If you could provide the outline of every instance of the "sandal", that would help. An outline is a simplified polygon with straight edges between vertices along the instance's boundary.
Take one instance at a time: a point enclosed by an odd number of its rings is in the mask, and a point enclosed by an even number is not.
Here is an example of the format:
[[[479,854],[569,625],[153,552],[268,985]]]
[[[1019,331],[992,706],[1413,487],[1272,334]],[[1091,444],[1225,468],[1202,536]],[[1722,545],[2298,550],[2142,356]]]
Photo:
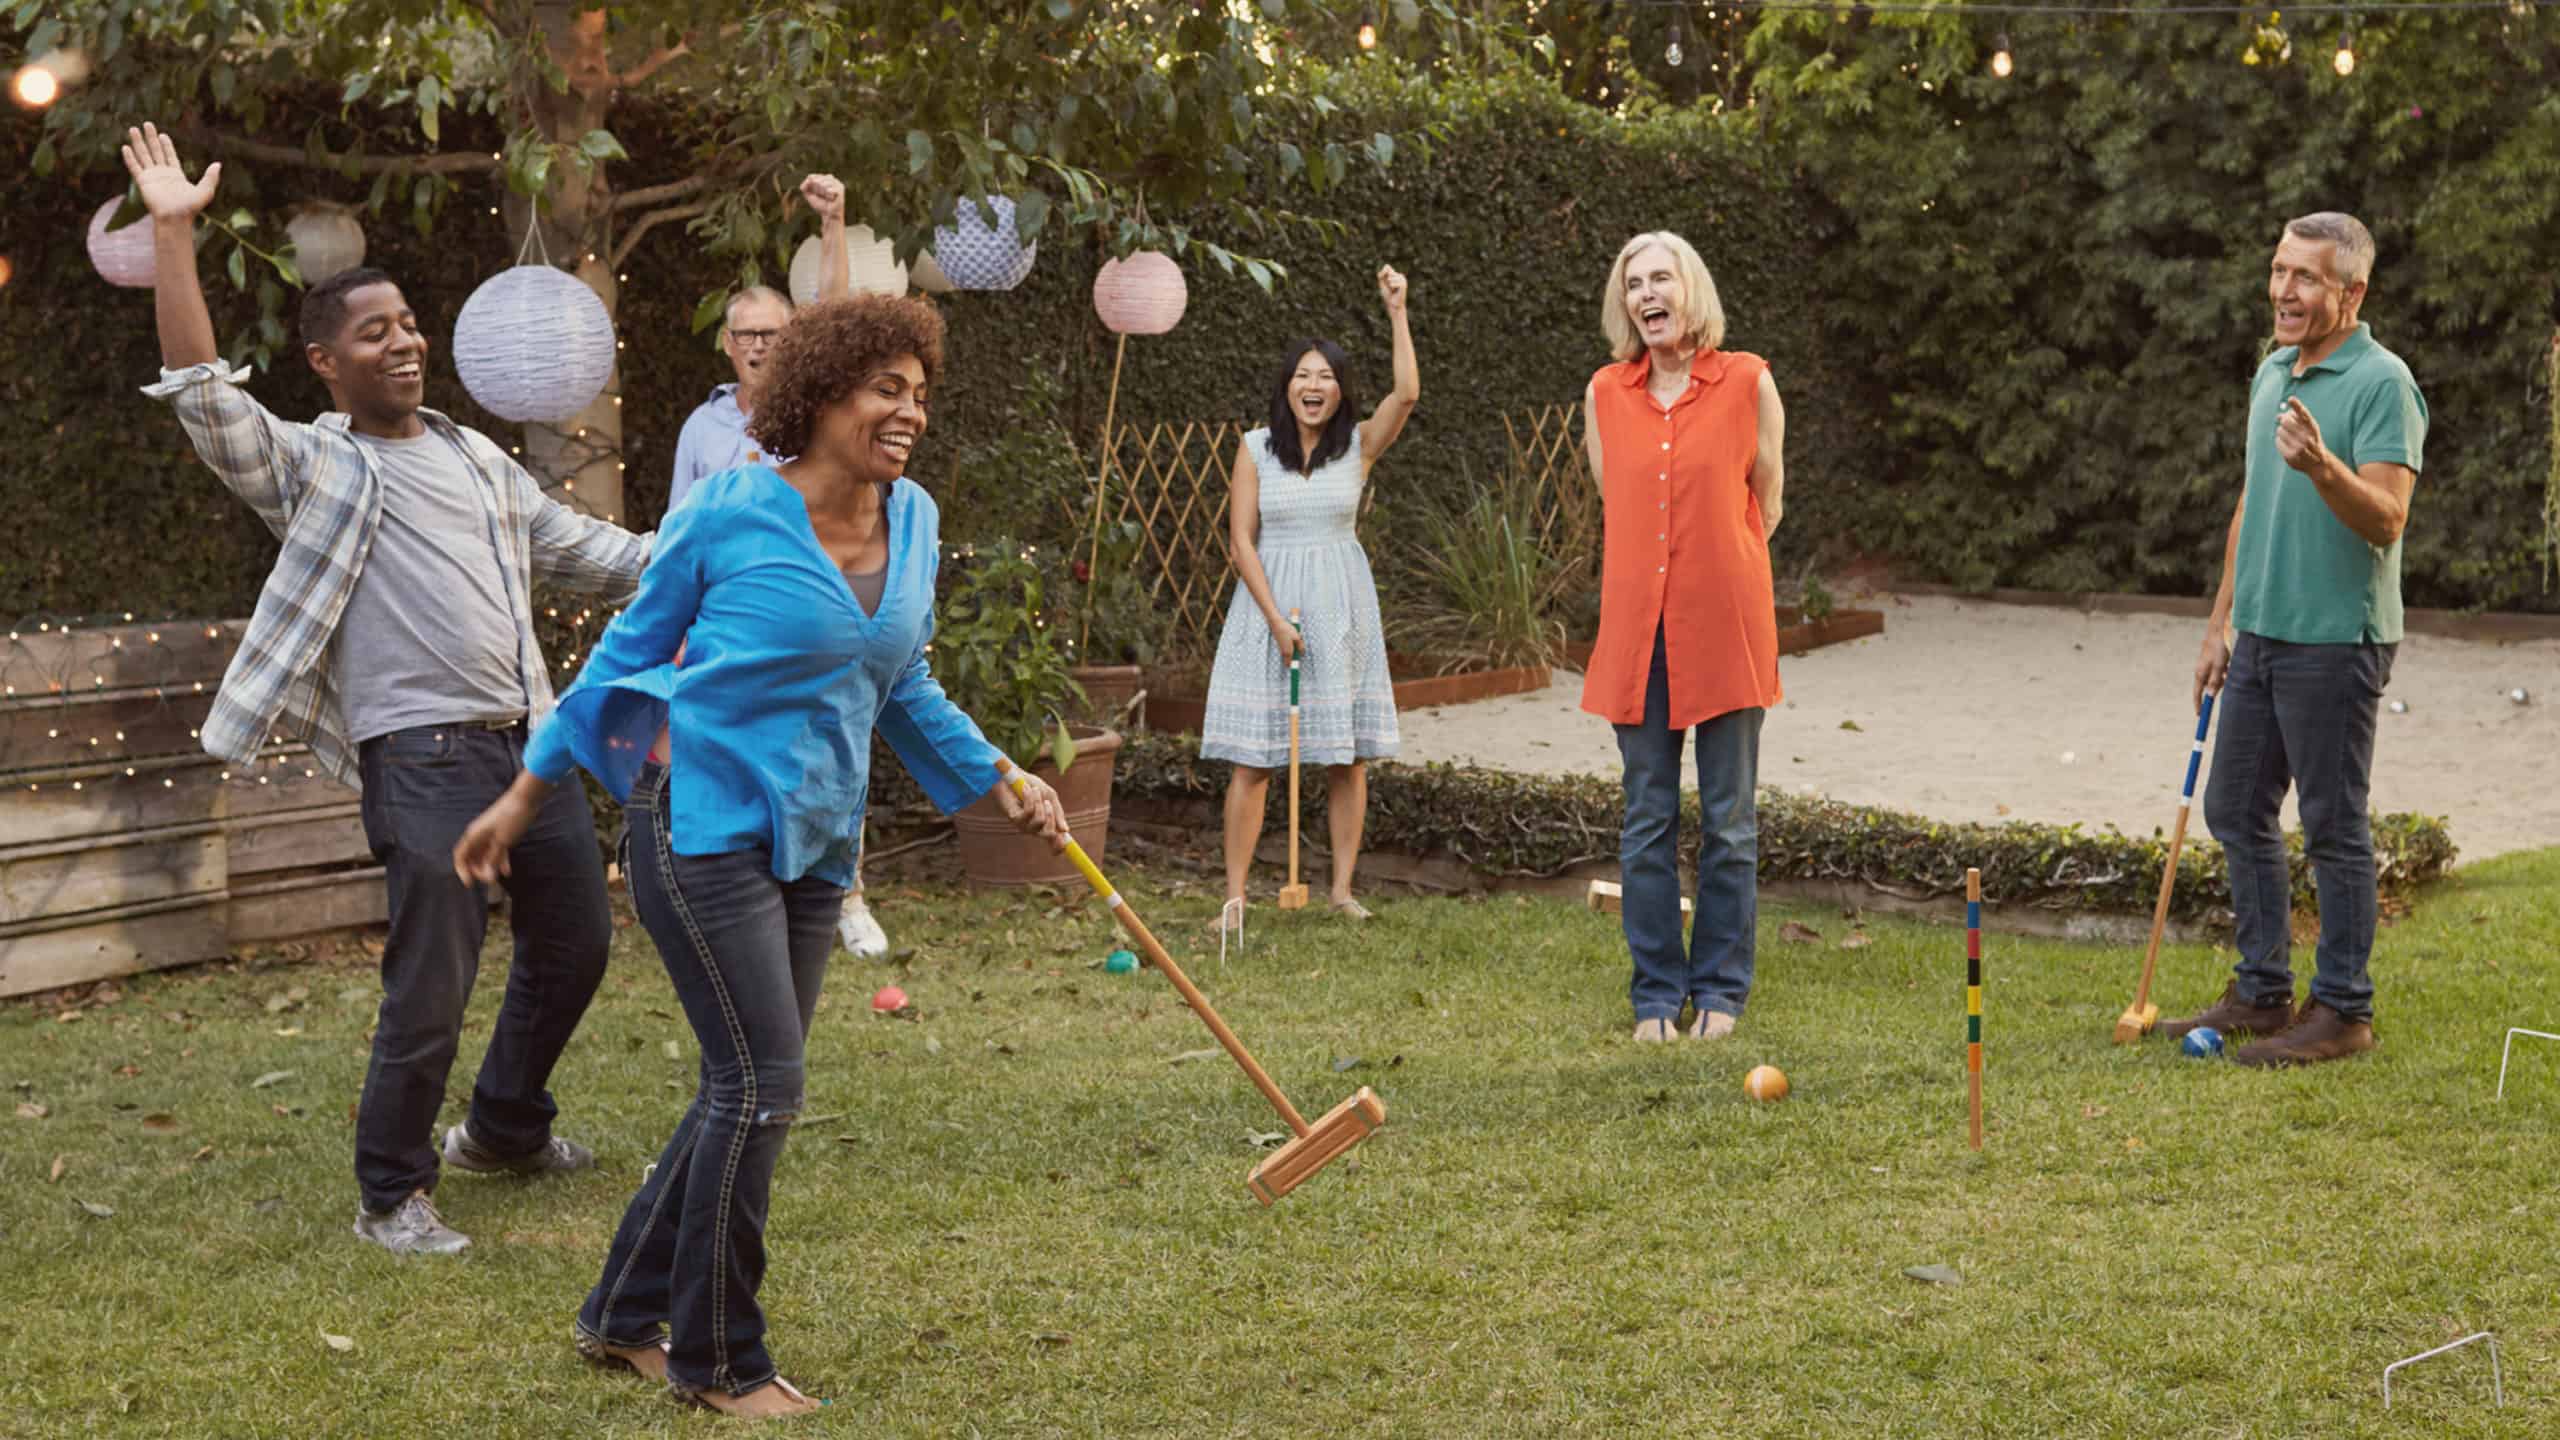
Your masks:
[[[688,1388],[671,1380],[667,1386],[670,1399],[688,1408],[698,1408],[734,1418],[786,1419],[815,1413],[831,1404],[830,1400],[810,1398],[790,1382],[777,1374],[768,1384],[739,1395]],[[731,1406],[767,1389],[778,1389],[796,1408],[759,1414]],[[714,1393],[721,1394],[721,1401],[708,1398]]]
[[[668,1379],[666,1358],[670,1342],[663,1340],[656,1343],[654,1365],[634,1356],[648,1355],[648,1347],[616,1346],[581,1329],[573,1330],[573,1346],[581,1358],[599,1369],[629,1371],[643,1378],[663,1383]]]
[[[1347,897],[1330,901],[1330,910],[1340,918],[1356,922],[1366,922],[1374,919],[1374,914],[1354,898]]]

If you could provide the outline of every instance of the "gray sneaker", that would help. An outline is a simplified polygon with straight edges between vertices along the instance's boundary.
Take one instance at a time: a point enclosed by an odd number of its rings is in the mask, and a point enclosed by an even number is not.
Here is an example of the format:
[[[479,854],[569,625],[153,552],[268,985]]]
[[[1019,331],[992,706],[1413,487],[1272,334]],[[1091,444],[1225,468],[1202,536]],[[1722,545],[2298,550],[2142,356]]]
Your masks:
[[[510,1174],[524,1176],[589,1169],[596,1164],[591,1150],[554,1135],[542,1148],[521,1157],[503,1157],[479,1144],[469,1133],[465,1125],[458,1124],[448,1129],[442,1151],[444,1164],[475,1174]]]
[[[354,1231],[360,1237],[395,1254],[454,1254],[470,1246],[469,1238],[445,1225],[426,1191],[420,1189],[391,1211],[378,1213],[360,1208]]]

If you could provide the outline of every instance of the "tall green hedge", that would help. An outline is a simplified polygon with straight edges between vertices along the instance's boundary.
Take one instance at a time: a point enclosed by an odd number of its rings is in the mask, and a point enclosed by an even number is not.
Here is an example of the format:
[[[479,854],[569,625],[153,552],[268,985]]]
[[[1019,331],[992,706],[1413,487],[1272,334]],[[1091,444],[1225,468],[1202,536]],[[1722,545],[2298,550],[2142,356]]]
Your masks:
[[[1840,364],[1815,326],[1823,233],[1815,205],[1784,170],[1705,121],[1632,127],[1530,86],[1480,90],[1454,98],[1383,86],[1364,115],[1333,120],[1334,139],[1436,124],[1442,133],[1427,159],[1413,148],[1332,193],[1323,217],[1346,227],[1334,244],[1303,228],[1237,241],[1289,268],[1274,297],[1187,256],[1191,308],[1174,334],[1131,340],[1118,406],[1124,420],[1256,419],[1291,337],[1335,337],[1350,353],[1356,383],[1373,399],[1388,379],[1388,336],[1372,277],[1382,261],[1408,273],[1425,398],[1398,451],[1377,473],[1382,528],[1416,495],[1487,478],[1503,456],[1503,413],[1576,398],[1604,354],[1597,296],[1618,244],[1640,229],[1679,228],[1709,255],[1731,320],[1730,344],[1767,354],[1790,397],[1793,517],[1819,516],[1872,463],[1857,366]],[[0,613],[246,613],[273,545],[190,457],[175,421],[136,391],[157,366],[148,293],[111,290],[90,271],[80,239],[87,215],[123,177],[38,181],[26,169],[35,127],[16,116],[0,119],[0,203],[18,276],[0,295],[0,340],[13,356],[0,396],[0,452],[20,458],[3,477],[17,539],[0,563]],[[1050,237],[1029,280],[1010,293],[947,296],[951,363],[915,473],[939,493],[950,539],[1020,529],[1014,477],[964,460],[1009,433],[1032,367],[1057,376],[1061,416],[1090,458],[1102,423],[1114,350],[1089,301],[1102,250]],[[689,322],[700,296],[731,278],[665,226],[632,255],[622,308],[628,511],[643,524],[661,511],[677,429],[727,366]],[[406,223],[368,222],[369,259],[402,278],[430,336],[442,342],[474,283],[512,258],[512,247],[466,194],[424,240]],[[316,414],[326,395],[295,360],[255,382],[280,414]],[[506,439],[510,428],[480,412],[441,362],[432,367],[428,401]],[[636,156],[685,143],[681,121],[639,116],[621,134]],[[219,326],[246,323],[249,310],[211,276]],[[334,194],[326,177],[286,195]],[[292,171],[269,171],[270,185],[302,184]]]

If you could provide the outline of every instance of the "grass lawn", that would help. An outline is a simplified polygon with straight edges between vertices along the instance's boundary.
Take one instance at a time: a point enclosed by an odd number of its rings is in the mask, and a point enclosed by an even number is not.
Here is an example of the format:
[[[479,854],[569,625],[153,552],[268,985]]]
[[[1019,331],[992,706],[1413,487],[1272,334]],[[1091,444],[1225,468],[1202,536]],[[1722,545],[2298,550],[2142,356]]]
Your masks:
[[[1837,912],[1765,909],[1754,1009],[1729,1043],[1638,1048],[1626,1040],[1626,965],[1613,919],[1544,899],[1385,900],[1368,928],[1257,909],[1251,952],[1223,968],[1196,942],[1215,900],[1167,871],[1116,877],[1306,1113],[1367,1083],[1387,1100],[1390,1128],[1268,1211],[1241,1184],[1276,1120],[1224,1056],[1174,1062],[1213,1043],[1159,975],[1103,973],[1111,932],[1095,906],[886,888],[880,907],[904,962],[840,965],[813,1041],[809,1109],[780,1169],[767,1306],[783,1371],[836,1404],[798,1433],[857,1435],[2541,1436],[2560,1432],[2560,1196],[2554,1193],[2560,1045],[2523,1043],[2503,1106],[2491,1100],[2506,1025],[2559,1029],[2560,849],[2460,871],[2381,940],[2382,1050],[2321,1070],[2265,1075],[2107,1043],[2139,953],[1987,935],[1988,1146],[1964,1147],[1961,931],[1873,918],[1858,949]],[[351,1120],[377,988],[362,967],[305,963],[143,978],[71,1022],[21,1004],[0,1007],[0,1225],[0,1436],[579,1436],[719,1433],[723,1425],[579,1363],[567,1334],[623,1201],[684,1104],[697,1058],[645,936],[634,927],[558,1081],[566,1132],[596,1146],[603,1172],[537,1183],[449,1177],[438,1198],[475,1244],[460,1260],[395,1259],[352,1238]],[[2508,1395],[2498,1411],[2480,1346],[2400,1373],[2388,1416],[2377,1385],[2385,1363],[2482,1328],[2500,1337]],[[2218,988],[2225,959],[2195,947],[2165,955],[2161,999],[2173,1014]],[[459,1113],[498,986],[485,976],[447,1118]],[[1753,1104],[1741,1076],[1762,1061],[1789,1072],[1793,1099]],[[865,997],[894,977],[922,1018],[875,1020]],[[1961,1272],[1957,1288],[1905,1278],[1929,1263]],[[1819,928],[1820,944],[1781,940],[1785,921]]]

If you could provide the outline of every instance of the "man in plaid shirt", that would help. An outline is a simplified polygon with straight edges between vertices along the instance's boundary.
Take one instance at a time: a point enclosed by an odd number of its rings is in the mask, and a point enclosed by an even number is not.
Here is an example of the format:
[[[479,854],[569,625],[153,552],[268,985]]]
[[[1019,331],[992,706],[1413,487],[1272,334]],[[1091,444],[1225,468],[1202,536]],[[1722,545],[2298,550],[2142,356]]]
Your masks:
[[[276,535],[282,546],[201,735],[208,752],[245,763],[270,743],[304,742],[327,775],[361,789],[367,837],[386,870],[391,930],[381,962],[384,992],[357,1120],[358,1236],[398,1253],[455,1253],[470,1242],[443,1222],[430,1197],[440,1170],[434,1132],[489,918],[485,896],[458,880],[450,855],[460,833],[515,777],[529,728],[545,719],[554,701],[531,622],[531,584],[546,580],[621,601],[637,587],[649,541],[558,505],[490,439],[420,405],[428,346],[398,286],[379,270],[353,269],[311,287],[299,309],[306,359],[328,387],[335,410],[310,424],[280,420],[239,386],[246,375],[221,363],[196,270],[193,225],[219,184],[219,163],[189,182],[170,140],[148,125],[130,132],[123,155],[154,225],[163,379],[145,392],[170,402],[200,456]],[[515,957],[465,1122],[445,1132],[441,1162],[472,1172],[530,1174],[590,1167],[591,1152],[553,1134],[548,1078],[602,978],[612,928],[602,863],[582,789],[565,786],[509,858]]]

